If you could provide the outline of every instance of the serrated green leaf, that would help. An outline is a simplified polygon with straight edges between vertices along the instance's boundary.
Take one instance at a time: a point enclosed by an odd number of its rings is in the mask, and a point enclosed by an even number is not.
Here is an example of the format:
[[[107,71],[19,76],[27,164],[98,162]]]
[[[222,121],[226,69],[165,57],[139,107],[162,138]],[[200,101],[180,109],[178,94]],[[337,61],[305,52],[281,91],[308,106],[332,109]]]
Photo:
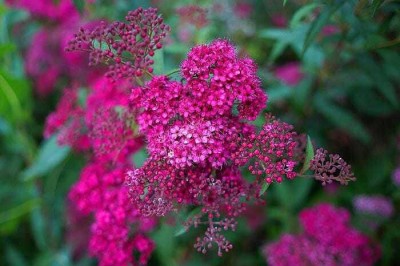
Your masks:
[[[306,146],[305,157],[302,169],[301,168],[300,174],[302,174],[306,172],[310,167],[311,160],[313,159],[314,155],[314,148],[310,137],[308,135],[307,137],[307,142]]]
[[[266,192],[270,185],[270,183],[264,182],[263,183],[259,193],[259,196],[261,196]]]
[[[47,140],[42,144],[37,157],[33,164],[27,169],[22,173],[23,180],[27,181],[43,175],[48,173],[52,170],[67,157],[70,151],[70,148],[66,146],[59,146],[57,142],[57,136],[53,135],[52,137]]]

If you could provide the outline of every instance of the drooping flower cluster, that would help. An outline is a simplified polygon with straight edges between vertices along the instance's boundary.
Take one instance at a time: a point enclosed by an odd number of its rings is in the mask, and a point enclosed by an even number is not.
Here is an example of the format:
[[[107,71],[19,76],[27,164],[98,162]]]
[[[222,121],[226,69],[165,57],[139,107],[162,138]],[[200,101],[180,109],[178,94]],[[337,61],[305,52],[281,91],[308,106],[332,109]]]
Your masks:
[[[156,50],[162,48],[162,42],[169,30],[169,26],[163,23],[163,19],[157,14],[157,10],[154,8],[145,9],[140,8],[129,12],[125,19],[129,23],[119,22],[114,22],[110,24],[103,22],[92,30],[86,30],[82,27],[77,35],[75,33],[75,38],[68,43],[67,51],[84,50],[90,51],[90,65],[96,65],[100,63],[109,63],[111,60],[114,64],[110,65],[106,75],[116,81],[125,78],[141,77],[146,72],[150,73],[154,72],[152,66],[154,62],[151,58],[154,56]]]
[[[324,203],[302,211],[299,216],[304,231],[298,235],[291,235],[287,234],[283,236],[276,242],[268,244],[263,248],[263,252],[269,265],[275,266],[304,265],[352,266],[357,265],[373,265],[379,258],[380,254],[379,248],[369,240],[369,238],[351,227],[350,222],[350,214],[347,210]]]
[[[44,135],[48,137],[53,134],[58,134],[58,140],[60,144],[72,146],[76,151],[85,151],[89,158],[89,162],[82,171],[79,180],[72,188],[69,195],[71,201],[83,215],[91,215],[93,220],[89,242],[89,253],[98,258],[100,265],[146,265],[154,248],[154,243],[145,234],[154,227],[156,222],[155,218],[143,216],[135,205],[131,204],[127,187],[123,185],[126,172],[134,167],[131,159],[133,154],[139,150],[144,143],[143,138],[139,136],[134,124],[136,112],[129,108],[129,95],[133,83],[124,79],[112,80],[105,77],[89,80],[85,88],[80,87],[78,82],[70,89],[65,90],[55,112],[48,117]],[[130,42],[137,37],[137,32],[143,32],[143,42],[148,42],[144,33],[153,30],[152,41],[156,38],[155,47],[161,45],[163,33],[159,33],[162,21],[154,9],[144,10],[140,9],[129,13],[128,20],[136,26],[130,26],[122,23],[113,25],[125,25],[120,28],[121,32],[131,27],[129,31],[124,31],[124,38]],[[137,70],[147,71],[153,62],[149,60],[146,65],[136,64]],[[141,60],[139,56],[133,59]],[[152,24],[154,28],[147,28]],[[145,52],[152,53],[150,49]],[[95,27],[94,32],[99,29]]]
[[[337,154],[329,154],[328,156],[328,151],[321,148],[317,150],[315,155],[310,165],[310,169],[314,172],[315,179],[321,181],[323,185],[331,183],[335,180],[341,184],[347,185],[349,181],[354,181],[355,179],[354,175],[351,170],[351,166],[346,162]]]

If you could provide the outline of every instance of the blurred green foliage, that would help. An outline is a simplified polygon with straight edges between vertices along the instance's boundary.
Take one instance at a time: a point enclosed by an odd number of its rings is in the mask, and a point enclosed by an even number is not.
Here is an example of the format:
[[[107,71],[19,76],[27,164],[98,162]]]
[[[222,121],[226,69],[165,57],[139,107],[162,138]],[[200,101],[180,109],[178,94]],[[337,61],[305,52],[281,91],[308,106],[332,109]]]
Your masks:
[[[151,234],[157,245],[155,255],[151,260],[151,265],[265,265],[260,252],[261,245],[278,238],[284,232],[293,233],[299,228],[296,223],[298,211],[319,201],[329,201],[351,209],[353,196],[361,194],[381,194],[392,198],[396,211],[396,216],[381,222],[378,230],[371,232],[364,228],[362,217],[355,216],[354,221],[358,228],[366,232],[383,247],[380,265],[396,265],[400,263],[400,254],[394,250],[400,245],[400,193],[391,180],[391,173],[399,163],[400,152],[396,138],[400,135],[400,3],[396,1],[338,0],[304,1],[248,1],[252,6],[250,17],[237,21],[238,25],[247,25],[251,30],[241,27],[232,27],[232,20],[221,15],[224,11],[212,11],[213,1],[195,1],[199,5],[209,9],[209,24],[204,28],[194,30],[191,39],[186,42],[180,41],[178,34],[180,22],[175,13],[177,7],[194,3],[194,1],[175,0],[171,1],[154,1],[172,30],[170,43],[156,55],[155,73],[167,73],[177,68],[193,44],[208,42],[215,38],[229,38],[243,52],[255,59],[259,65],[259,74],[269,97],[268,109],[280,118],[293,124],[299,132],[309,134],[317,146],[323,146],[332,152],[341,154],[353,167],[357,181],[330,193],[312,180],[301,178],[270,187],[263,196],[268,202],[257,215],[262,222],[261,226],[251,230],[242,219],[236,232],[227,235],[234,244],[234,250],[220,258],[213,254],[199,255],[192,247],[198,232],[192,230],[188,232],[180,225],[168,225],[167,220]],[[72,256],[72,248],[67,241],[66,195],[70,187],[77,179],[86,159],[70,151],[69,147],[60,147],[53,138],[42,140],[42,133],[45,117],[53,110],[60,91],[46,99],[37,98],[29,78],[25,75],[23,56],[32,34],[41,24],[32,20],[27,12],[11,9],[0,1],[0,214],[0,265],[95,265],[94,261],[86,256],[78,260]],[[93,4],[73,0],[79,11],[88,13],[89,18],[121,19],[127,11],[142,6],[152,6],[148,1],[114,1],[100,0]],[[304,76],[297,85],[290,86],[278,80],[273,74],[276,67],[288,62],[298,62]],[[277,14],[288,20],[285,27],[275,27],[271,21]],[[24,37],[13,35],[13,28],[28,23]],[[144,150],[133,158],[138,165],[147,158]],[[323,35],[326,25],[334,26],[337,32],[331,35]],[[183,221],[197,210],[192,210],[177,219]],[[220,1],[231,8],[236,2]]]

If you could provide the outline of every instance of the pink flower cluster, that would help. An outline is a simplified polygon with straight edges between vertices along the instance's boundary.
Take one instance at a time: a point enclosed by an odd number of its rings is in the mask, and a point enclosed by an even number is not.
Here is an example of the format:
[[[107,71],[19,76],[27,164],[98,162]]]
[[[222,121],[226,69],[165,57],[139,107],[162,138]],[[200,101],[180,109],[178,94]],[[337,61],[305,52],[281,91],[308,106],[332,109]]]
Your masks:
[[[37,0],[33,1],[27,0],[6,0],[7,4],[13,7],[25,9],[34,16],[39,18],[53,21],[62,22],[78,16],[78,12],[75,7],[72,0],[49,1],[47,0]]]
[[[85,50],[90,51],[90,65],[96,65],[99,63],[105,63],[111,60],[116,64],[109,66],[109,70],[105,75],[116,81],[125,78],[130,78],[139,77],[146,73],[153,73],[152,65],[155,62],[151,59],[154,55],[156,50],[162,48],[162,42],[169,30],[169,26],[163,23],[163,19],[157,14],[157,10],[154,8],[145,9],[139,8],[129,12],[125,19],[129,23],[119,22],[114,22],[110,24],[103,22],[92,30],[86,30],[82,27],[77,35],[76,33],[73,39],[69,41],[66,51]]]
[[[176,12],[179,17],[181,22],[183,23],[187,23],[193,25],[198,29],[205,27],[208,23],[207,14],[207,9],[201,7],[196,5],[186,5],[188,6],[183,6],[176,9]]]
[[[303,79],[304,75],[298,62],[292,62],[285,64],[276,68],[274,73],[276,78],[281,81],[285,84],[289,86],[294,86],[298,85],[301,80]]]
[[[124,79],[114,80],[102,77],[88,81],[87,88],[82,89],[82,83],[76,81],[70,89],[66,89],[54,113],[50,114],[47,120],[44,135],[48,137],[53,134],[57,134],[59,143],[72,146],[75,151],[84,151],[88,156],[89,162],[84,168],[77,183],[73,185],[69,195],[71,201],[82,215],[91,216],[93,220],[89,242],[89,253],[98,258],[100,265],[146,265],[154,248],[154,242],[145,235],[154,227],[156,222],[154,218],[144,217],[135,205],[131,204],[127,187],[123,185],[126,172],[134,167],[131,158],[144,144],[143,139],[135,129],[135,119],[136,112],[129,107],[129,99],[132,83]],[[141,10],[129,13],[128,20],[135,23],[135,30],[141,31],[141,26],[145,32],[149,30],[146,25],[158,25],[163,22],[157,15],[147,16],[156,12],[152,9],[146,10]],[[129,33],[133,39],[136,33],[127,31],[125,37],[129,39]],[[146,64],[147,71],[153,61],[149,60]]]
[[[265,123],[259,131],[250,121],[256,119],[265,107],[267,99],[256,73],[258,68],[251,59],[238,57],[234,47],[228,41],[219,39],[207,45],[200,45],[193,47],[179,69],[183,80],[177,81],[168,76],[152,76],[153,53],[162,47],[162,41],[169,29],[155,10],[140,8],[127,14],[127,23],[115,22],[108,25],[104,23],[92,30],[81,30],[69,44],[68,50],[89,50],[92,65],[104,60],[111,64],[105,78],[90,80],[86,101],[78,82],[70,90],[66,90],[55,112],[49,116],[46,125],[45,136],[58,132],[58,141],[89,153],[90,162],[83,170],[79,180],[70,191],[70,199],[82,213],[94,216],[88,250],[100,260],[100,265],[116,265],[145,264],[155,245],[144,234],[154,226],[155,219],[147,216],[163,216],[182,207],[198,208],[199,212],[186,222],[187,227],[207,226],[204,236],[198,238],[194,248],[203,253],[215,246],[219,255],[232,249],[232,245],[223,235],[222,231],[235,229],[237,217],[244,211],[249,201],[259,201],[262,185],[296,177],[295,168],[300,157],[298,153],[301,138],[294,132],[292,126],[267,115]],[[351,169],[335,156],[326,164],[325,152],[318,152],[313,162],[317,177],[327,183],[323,170],[328,170],[340,182]],[[146,142],[149,156],[141,168],[136,168],[132,163],[131,158]],[[248,170],[257,177],[251,182],[242,176],[240,168],[248,164]],[[146,77],[152,78],[140,86]],[[140,257],[131,256],[138,252]]]
[[[400,167],[398,167],[393,171],[392,175],[392,179],[394,184],[399,187],[400,185]]]
[[[386,197],[378,195],[374,196],[361,195],[354,197],[353,204],[356,211],[360,213],[374,215],[387,218],[392,216],[394,212],[394,208],[392,203],[390,199]]]
[[[181,65],[181,72],[184,82],[173,81],[167,76],[156,76],[143,87],[133,89],[130,98],[132,111],[137,112],[137,121],[141,133],[146,137],[149,157],[142,167],[128,172],[127,181],[133,203],[137,206],[143,215],[165,215],[169,212],[183,206],[200,206],[203,212],[191,221],[192,225],[207,224],[208,228],[204,237],[199,238],[195,246],[199,251],[204,252],[215,243],[218,248],[218,254],[231,248],[231,244],[221,235],[220,231],[234,228],[235,222],[222,216],[237,217],[245,208],[244,200],[257,199],[262,182],[282,181],[282,177],[295,178],[294,165],[294,150],[297,144],[291,126],[269,117],[260,132],[246,121],[255,119],[265,106],[267,98],[260,86],[260,82],[256,75],[256,67],[252,60],[237,58],[234,47],[226,40],[217,40],[207,45],[200,45],[193,48]],[[238,168],[250,162],[250,171],[257,176],[265,175],[265,181],[259,178],[251,184],[242,177]]]
[[[130,89],[129,84],[125,82],[117,83],[101,78],[93,84],[85,106],[80,105],[76,90],[66,90],[55,112],[48,117],[45,134],[49,135],[58,132],[59,141],[81,151],[83,150],[92,154],[90,162],[82,171],[80,178],[70,191],[70,200],[75,204],[82,215],[92,215],[94,219],[91,229],[89,244],[89,250],[91,254],[99,259],[100,265],[126,265],[134,263],[146,264],[154,247],[153,242],[143,234],[154,227],[154,220],[142,217],[136,208],[130,202],[128,190],[123,184],[125,172],[132,167],[130,156],[144,145],[142,139],[133,132],[129,124],[128,97]],[[135,250],[141,255],[137,259],[132,255]]]
[[[300,214],[300,221],[304,231],[298,235],[291,235],[287,234],[281,237],[277,242],[268,244],[262,249],[269,265],[275,266],[304,265],[350,266],[359,265],[365,266],[374,264],[380,258],[380,250],[370,239],[350,226],[350,214],[347,210],[340,208],[336,208],[329,204],[324,203],[311,208],[303,210]]]
[[[81,84],[85,84],[87,80],[91,81],[99,76],[97,71],[90,70],[86,67],[87,56],[81,53],[72,54],[64,52],[64,48],[68,39],[72,38],[74,31],[80,27],[92,29],[97,22],[86,23],[80,16],[71,0],[53,1],[48,1],[40,0],[38,1],[12,0],[7,2],[14,7],[25,9],[30,12],[34,19],[39,18],[43,20],[43,23],[38,31],[33,36],[31,43],[27,49],[25,55],[25,68],[26,72],[33,80],[35,85],[35,89],[39,96],[45,96],[53,92],[59,83],[66,83],[70,86],[77,82]]]

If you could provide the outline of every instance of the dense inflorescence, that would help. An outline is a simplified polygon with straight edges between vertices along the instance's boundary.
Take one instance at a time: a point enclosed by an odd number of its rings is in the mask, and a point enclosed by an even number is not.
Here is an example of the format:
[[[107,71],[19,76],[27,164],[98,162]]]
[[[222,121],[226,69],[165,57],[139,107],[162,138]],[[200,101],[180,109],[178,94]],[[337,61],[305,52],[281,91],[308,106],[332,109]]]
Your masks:
[[[85,50],[90,52],[91,65],[103,62],[110,65],[106,77],[91,80],[87,90],[76,86],[66,91],[55,112],[48,118],[45,135],[58,134],[59,142],[73,146],[77,150],[85,150],[90,156],[90,162],[83,170],[79,180],[70,191],[70,199],[84,215],[92,215],[94,219],[90,238],[89,251],[99,259],[101,265],[145,264],[155,245],[145,235],[155,224],[154,216],[165,216],[182,208],[198,209],[197,213],[185,223],[186,227],[207,226],[204,237],[198,237],[194,246],[199,252],[206,253],[208,249],[216,246],[219,255],[232,249],[232,244],[223,236],[223,231],[235,230],[237,217],[242,214],[249,202],[259,201],[263,187],[272,183],[295,178],[297,163],[303,160],[304,138],[296,133],[291,125],[280,121],[269,115],[265,116],[265,124],[259,129],[250,122],[256,119],[266,106],[267,96],[261,87],[255,63],[250,58],[240,58],[232,44],[226,40],[218,39],[209,44],[194,46],[180,66],[181,81],[177,81],[166,75],[152,76],[153,53],[162,47],[162,42],[169,30],[155,9],[138,9],[128,13],[127,22],[103,23],[91,30],[81,29],[69,43],[67,50]],[[311,164],[317,179],[327,183],[332,179],[345,183],[353,178],[349,166],[335,156],[325,163],[326,153],[319,151]],[[134,167],[131,156],[140,149],[145,143],[149,156],[141,167]],[[241,174],[243,165],[256,177],[249,181]],[[137,250],[140,254],[139,259],[132,256]],[[82,92],[89,95],[82,101]]]
[[[288,124],[277,120],[271,116],[266,116],[266,122],[259,133],[249,135],[244,138],[239,136],[236,149],[232,156],[235,164],[242,165],[249,164],[248,169],[254,176],[264,176],[267,183],[271,183],[274,181],[281,183],[285,175],[288,179],[292,179],[297,175],[294,169],[297,163],[294,158],[295,156],[295,149],[298,144],[296,141],[297,134],[293,131],[293,127]]]
[[[72,188],[69,195],[72,204],[76,205],[81,215],[93,217],[89,242],[89,253],[98,258],[100,265],[146,265],[154,248],[154,242],[145,235],[157,224],[155,218],[143,216],[137,207],[131,203],[127,187],[123,185],[125,173],[134,166],[131,157],[144,145],[143,138],[137,132],[135,122],[137,112],[131,109],[129,105],[129,99],[132,83],[124,79],[112,80],[105,77],[96,77],[88,80],[84,87],[78,82],[70,89],[65,89],[62,97],[55,112],[48,117],[45,130],[45,138],[57,133],[59,144],[72,146],[75,151],[84,151],[88,156],[89,162],[82,171],[79,180]],[[119,29],[124,32],[124,37],[128,41],[136,37],[138,31],[143,33],[140,46],[151,56],[151,49],[146,49],[150,37],[155,47],[160,48],[162,37],[167,29],[154,9],[144,10],[140,9],[128,14],[127,20],[133,23],[135,27],[124,24],[113,24],[123,25]],[[152,60],[148,60],[145,67],[151,68]],[[136,56],[135,61],[147,60]],[[153,31],[151,36],[143,36],[150,31]],[[100,31],[98,26],[93,32]]]
[[[96,65],[100,63],[104,63],[109,64],[111,60],[113,64],[109,65],[109,70],[105,75],[116,81],[125,78],[139,77],[146,73],[153,73],[153,57],[157,49],[161,49],[163,45],[162,42],[169,31],[169,26],[163,23],[163,19],[157,14],[157,10],[154,8],[145,9],[140,8],[129,12],[125,19],[129,23],[119,22],[115,22],[108,24],[105,22],[101,22],[100,26],[96,27],[92,30],[86,30],[82,27],[77,35],[75,33],[75,38],[68,43],[67,51],[82,50],[86,50],[90,51],[90,65]]]
[[[144,215],[164,215],[182,205],[189,205],[201,206],[203,215],[209,217],[203,222],[199,216],[196,224],[208,224],[205,238],[198,240],[196,248],[203,252],[214,243],[218,244],[220,256],[223,250],[228,251],[231,246],[221,235],[217,225],[223,222],[222,214],[232,217],[239,215],[244,209],[243,201],[256,195],[257,184],[250,184],[242,177],[238,167],[232,161],[232,155],[237,145],[238,136],[247,136],[256,129],[245,120],[254,120],[265,106],[266,96],[260,87],[260,83],[256,75],[256,68],[252,60],[238,58],[232,45],[226,40],[217,40],[208,45],[200,45],[193,48],[182,63],[181,71],[186,83],[174,81],[165,76],[156,76],[142,88],[133,88],[130,98],[132,110],[138,110],[137,119],[140,132],[146,136],[149,158],[143,167],[128,172],[127,182],[133,202],[137,205]],[[232,111],[235,107],[239,112],[235,115]]]
[[[370,241],[368,237],[353,229],[350,224],[350,214],[346,209],[337,208],[328,204],[321,204],[311,208],[303,210],[300,214],[300,221],[304,231],[298,235],[291,235],[287,234],[283,236],[276,242],[268,244],[262,249],[269,265],[275,266],[298,265],[325,265],[334,266],[345,265],[349,266],[358,265],[373,265],[378,260],[380,251],[378,247]]]

